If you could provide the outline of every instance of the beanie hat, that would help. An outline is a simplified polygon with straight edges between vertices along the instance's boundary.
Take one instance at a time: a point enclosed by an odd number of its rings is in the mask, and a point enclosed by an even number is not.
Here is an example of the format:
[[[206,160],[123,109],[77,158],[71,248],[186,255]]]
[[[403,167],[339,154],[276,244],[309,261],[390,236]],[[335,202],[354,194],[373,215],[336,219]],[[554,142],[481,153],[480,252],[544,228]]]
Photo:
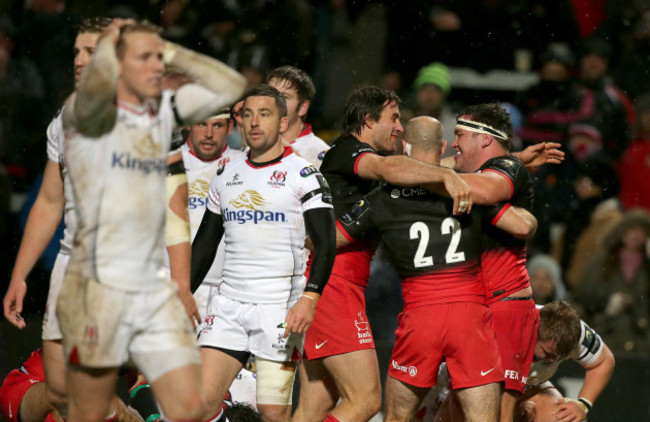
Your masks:
[[[433,84],[437,86],[441,89],[445,96],[449,94],[451,91],[449,72],[447,66],[439,62],[435,62],[420,69],[415,79],[414,86],[417,89],[426,84]]]

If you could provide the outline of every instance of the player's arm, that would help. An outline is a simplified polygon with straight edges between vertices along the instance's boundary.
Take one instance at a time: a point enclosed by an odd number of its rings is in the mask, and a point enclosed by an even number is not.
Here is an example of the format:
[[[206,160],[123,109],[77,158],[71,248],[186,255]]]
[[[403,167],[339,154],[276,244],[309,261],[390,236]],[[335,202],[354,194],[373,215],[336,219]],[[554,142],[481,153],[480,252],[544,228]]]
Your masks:
[[[509,178],[501,173],[490,171],[480,173],[462,174],[460,176],[470,187],[473,200],[475,204],[484,205],[491,205],[508,200],[514,192],[513,185]]]
[[[201,122],[218,110],[233,103],[240,98],[246,87],[246,81],[243,75],[225,64],[213,58],[193,51],[171,42],[165,42],[163,60],[167,66],[174,70],[190,77],[194,83],[187,84],[178,89],[175,95],[175,105],[177,116],[182,124],[195,124]]]
[[[307,232],[313,244],[314,249],[311,269],[304,292],[296,304],[289,310],[286,320],[287,327],[284,334],[285,338],[289,333],[302,333],[306,332],[313,320],[317,302],[329,278],[336,255],[335,232],[335,220],[332,208],[314,208],[304,211],[303,216]]]
[[[27,290],[26,279],[52,238],[60,222],[65,202],[60,166],[58,162],[48,160],[45,169],[42,183],[36,199],[30,211],[12,273],[11,280],[3,301],[4,314],[8,321],[19,328],[24,328],[26,324],[20,315],[22,311],[24,298]]]
[[[131,22],[127,20],[115,19],[104,31],[99,40],[93,57],[79,79],[76,92],[67,100],[63,110],[63,120],[64,128],[74,127],[84,136],[96,138],[110,131],[114,126],[117,115],[117,105],[115,100],[119,73],[119,64],[116,53],[116,45],[120,36],[120,28]]]
[[[168,157],[168,170],[166,181],[168,208],[166,216],[165,237],[170,266],[171,279],[178,285],[178,294],[189,318],[193,322],[200,322],[200,315],[190,289],[191,239],[188,210],[188,189],[187,178],[180,151]]]
[[[196,291],[207,274],[216,256],[218,246],[225,232],[221,215],[214,212],[207,208],[204,214],[198,230],[192,243],[191,256],[191,268],[190,287],[192,294]]]
[[[491,219],[490,223],[500,229],[505,231],[515,237],[523,240],[528,239],[533,237],[537,230],[538,222],[534,215],[522,207],[512,206],[508,203],[502,205],[498,205],[488,214]]]
[[[357,165],[357,174],[362,178],[382,181],[401,186],[422,186],[436,192],[446,191],[454,201],[454,213],[459,214],[471,211],[472,199],[470,187],[453,170],[439,166],[431,165],[403,156],[381,156],[374,154],[365,154],[359,158]],[[466,204],[464,212],[459,211],[461,201]]]
[[[615,359],[613,354],[606,344],[603,342],[603,349],[600,355],[593,363],[583,366],[586,370],[585,379],[581,390],[578,397],[587,400],[589,405],[593,404],[607,385],[612,375],[615,365]]]

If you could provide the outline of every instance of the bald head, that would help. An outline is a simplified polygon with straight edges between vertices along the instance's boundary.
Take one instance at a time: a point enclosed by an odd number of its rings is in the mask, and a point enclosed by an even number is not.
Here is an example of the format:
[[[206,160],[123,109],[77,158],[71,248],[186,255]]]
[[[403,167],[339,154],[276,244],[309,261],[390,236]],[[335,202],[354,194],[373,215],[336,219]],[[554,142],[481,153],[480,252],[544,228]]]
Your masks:
[[[444,140],[443,142],[442,125],[438,120],[432,117],[426,116],[420,116],[409,120],[405,127],[403,140],[407,143],[411,145],[411,156],[417,159],[416,155],[426,154],[435,156],[439,160],[442,151]]]

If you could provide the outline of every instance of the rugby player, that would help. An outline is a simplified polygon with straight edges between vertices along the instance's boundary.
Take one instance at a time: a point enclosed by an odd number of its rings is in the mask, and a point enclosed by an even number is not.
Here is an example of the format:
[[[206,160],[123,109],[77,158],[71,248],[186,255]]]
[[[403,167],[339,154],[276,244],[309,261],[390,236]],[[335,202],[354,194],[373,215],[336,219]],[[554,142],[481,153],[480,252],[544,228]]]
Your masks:
[[[146,23],[134,23],[116,19],[102,34],[95,54],[80,78],[77,90],[65,103],[62,120],[65,134],[65,157],[75,198],[78,223],[70,261],[58,302],[57,313],[61,327],[67,367],[69,421],[100,421],[108,409],[119,366],[131,358],[152,385],[156,397],[168,419],[205,420],[210,410],[206,408],[201,384],[200,359],[191,325],[170,281],[160,269],[163,262],[163,237],[166,209],[165,183],[166,157],[176,124],[191,124],[201,121],[241,95],[246,82],[242,76],[222,63],[161,40],[158,28]],[[174,94],[162,90],[161,82],[165,65],[183,70],[197,82],[185,85]]]

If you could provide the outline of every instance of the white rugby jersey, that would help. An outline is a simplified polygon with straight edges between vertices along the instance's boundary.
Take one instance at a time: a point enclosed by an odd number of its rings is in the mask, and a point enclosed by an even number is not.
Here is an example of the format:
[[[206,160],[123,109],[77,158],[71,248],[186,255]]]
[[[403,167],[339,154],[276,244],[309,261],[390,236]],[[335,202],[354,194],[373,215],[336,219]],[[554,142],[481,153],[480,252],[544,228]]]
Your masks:
[[[227,144],[219,157],[211,161],[203,161],[192,153],[187,142],[181,148],[182,155],[188,181],[189,193],[189,217],[191,232],[191,239],[193,240],[200,224],[206,207],[210,183],[219,168],[231,161],[245,158],[246,154],[242,151],[230,149]],[[203,282],[209,284],[217,285],[221,282],[224,257],[224,244],[222,240],[218,248],[216,257],[210,269]]]
[[[78,133],[66,132],[65,158],[75,198],[78,226],[68,271],[78,271],[85,277],[125,290],[138,290],[158,288],[161,282],[168,280],[161,268],[165,251],[164,238],[164,229],[167,206],[165,182],[167,165],[166,160],[175,123],[170,91],[164,91],[156,115],[148,106],[137,106],[119,103],[115,125],[111,131],[98,138],[88,138]]]
[[[320,169],[321,164],[325,154],[330,148],[330,146],[314,134],[310,124],[306,124],[303,130],[295,141],[291,143],[291,147],[296,153],[296,154],[305,159],[313,165]]]
[[[594,362],[600,355],[603,349],[603,342],[599,335],[583,321],[581,319],[581,333],[580,340],[576,347],[568,358],[561,360],[552,362],[544,361],[533,361],[527,383],[527,385],[539,385],[551,379],[556,372],[559,366],[564,360],[573,359],[583,366],[586,366]]]
[[[293,154],[291,148],[287,148],[281,159],[257,168],[247,159],[226,164],[211,181],[207,207],[211,212],[221,215],[225,230],[225,261],[223,269],[223,281],[220,287],[220,293],[234,300],[257,303],[288,303],[292,283],[299,283],[304,271],[303,251],[306,232],[302,212],[317,208],[332,208],[331,204],[323,202],[322,192],[328,186],[318,170],[304,159]]]
[[[68,171],[65,165],[63,144],[64,140],[64,133],[62,119],[62,110],[60,110],[47,127],[46,136],[47,134],[47,155],[49,160],[59,163],[61,170],[63,179],[65,203],[64,208],[64,221],[65,225],[63,237],[60,242],[61,246],[60,252],[69,254],[72,248],[72,242],[76,225],[76,217],[74,209],[74,202],[72,193],[72,189],[68,175]]]

